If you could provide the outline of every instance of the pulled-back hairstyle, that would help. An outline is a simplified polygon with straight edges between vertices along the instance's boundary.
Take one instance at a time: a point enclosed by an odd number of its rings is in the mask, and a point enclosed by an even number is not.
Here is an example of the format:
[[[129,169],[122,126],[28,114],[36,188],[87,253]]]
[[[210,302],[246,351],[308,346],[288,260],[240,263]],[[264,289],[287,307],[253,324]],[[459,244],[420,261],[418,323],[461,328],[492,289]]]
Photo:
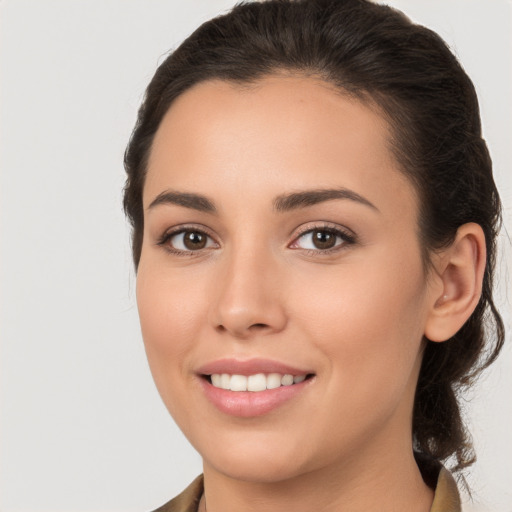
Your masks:
[[[415,452],[438,461],[453,457],[455,470],[459,470],[474,462],[474,452],[462,419],[458,398],[462,389],[472,383],[477,374],[496,359],[504,340],[503,323],[493,302],[492,293],[496,238],[500,220],[500,201],[492,176],[492,165],[485,142],[482,138],[478,103],[473,84],[441,38],[424,27],[414,24],[399,11],[363,0],[269,0],[261,2],[242,2],[226,14],[206,22],[189,37],[160,65],[147,89],[135,128],[125,154],[126,182],[123,207],[132,225],[132,249],[136,269],[140,258],[144,225],[142,195],[152,141],[163,117],[174,100],[187,89],[206,80],[219,79],[242,84],[250,83],[269,75],[283,72],[317,77],[377,108],[389,123],[393,134],[391,146],[401,170],[413,182],[419,198],[419,231],[426,272],[432,252],[449,246],[461,224],[477,222],[485,233],[487,256],[481,299],[471,317],[453,338],[443,343],[426,341],[414,406],[412,432]]]

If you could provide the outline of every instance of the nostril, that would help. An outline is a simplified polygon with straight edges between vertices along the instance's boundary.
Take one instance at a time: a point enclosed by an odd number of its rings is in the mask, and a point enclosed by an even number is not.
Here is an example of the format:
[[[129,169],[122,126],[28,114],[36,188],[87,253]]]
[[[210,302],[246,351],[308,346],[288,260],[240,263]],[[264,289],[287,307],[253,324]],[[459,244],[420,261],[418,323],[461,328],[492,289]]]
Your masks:
[[[256,324],[252,324],[249,328],[249,331],[256,331],[263,330],[268,328],[270,327],[266,324],[262,323],[254,323]]]

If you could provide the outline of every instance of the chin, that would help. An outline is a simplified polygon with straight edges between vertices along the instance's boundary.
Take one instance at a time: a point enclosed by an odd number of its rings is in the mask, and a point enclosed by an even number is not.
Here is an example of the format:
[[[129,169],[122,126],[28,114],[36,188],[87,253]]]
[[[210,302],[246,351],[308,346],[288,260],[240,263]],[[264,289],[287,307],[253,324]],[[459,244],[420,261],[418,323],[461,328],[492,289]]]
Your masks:
[[[203,459],[205,468],[210,468],[224,475],[237,480],[265,483],[279,482],[293,478],[303,473],[306,466],[305,450],[296,448],[304,443],[293,441],[288,434],[284,436],[255,434],[251,435],[247,433],[244,436],[227,436],[225,441],[220,438],[213,439],[204,443],[193,443]]]
[[[205,467],[211,467],[216,471],[230,478],[243,481],[266,484],[282,482],[293,478],[303,473],[301,469],[302,464],[298,461],[292,461],[287,457],[280,456],[279,454],[256,454],[254,453],[234,454],[227,453],[222,455],[214,455],[211,462],[206,458],[204,458]]]

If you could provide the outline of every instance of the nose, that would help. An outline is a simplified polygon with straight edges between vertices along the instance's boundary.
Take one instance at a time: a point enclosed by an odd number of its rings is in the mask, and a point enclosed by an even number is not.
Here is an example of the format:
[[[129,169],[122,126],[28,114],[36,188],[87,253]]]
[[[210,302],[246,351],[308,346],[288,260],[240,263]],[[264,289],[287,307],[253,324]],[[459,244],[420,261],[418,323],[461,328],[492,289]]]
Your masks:
[[[228,333],[232,336],[239,339],[246,339],[259,335],[266,335],[278,333],[286,327],[287,319],[281,284],[282,276],[278,262],[274,261],[270,255],[263,255],[259,252],[248,250],[243,252],[234,253],[223,261],[214,283],[215,297],[211,309],[211,322],[217,332],[222,333]]]

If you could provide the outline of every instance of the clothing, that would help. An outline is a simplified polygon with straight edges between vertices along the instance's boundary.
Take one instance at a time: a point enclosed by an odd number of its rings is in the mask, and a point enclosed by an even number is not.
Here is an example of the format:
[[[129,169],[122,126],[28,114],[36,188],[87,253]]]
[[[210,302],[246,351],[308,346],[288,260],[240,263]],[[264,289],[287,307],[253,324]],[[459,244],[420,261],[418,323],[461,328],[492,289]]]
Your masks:
[[[461,512],[461,506],[460,499],[456,483],[453,477],[445,468],[441,467],[438,471],[437,484],[435,487],[435,494],[433,503],[430,512]],[[197,512],[198,504],[203,492],[203,478],[201,474],[183,492],[163,506],[153,512]]]

